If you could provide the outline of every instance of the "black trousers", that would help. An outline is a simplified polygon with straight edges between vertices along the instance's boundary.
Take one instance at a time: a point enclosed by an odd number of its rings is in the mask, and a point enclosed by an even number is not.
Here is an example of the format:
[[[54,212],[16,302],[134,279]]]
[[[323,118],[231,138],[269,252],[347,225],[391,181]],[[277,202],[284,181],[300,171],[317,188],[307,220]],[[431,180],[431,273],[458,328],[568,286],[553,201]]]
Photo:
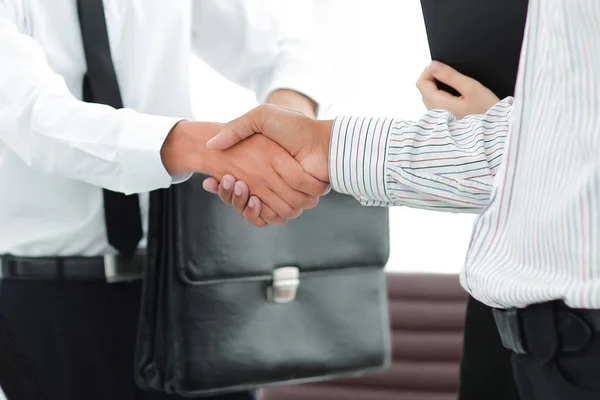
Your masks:
[[[492,309],[469,296],[467,307],[465,326],[463,351],[461,364],[459,388],[459,400],[519,400],[518,392],[513,376],[513,371],[511,363],[511,352],[503,347],[492,313]]]
[[[596,334],[589,338],[577,331],[567,337],[562,337],[556,327],[555,309],[562,304],[554,302],[533,306],[534,312],[523,318],[523,331],[529,355],[513,355],[513,364],[516,380],[522,400],[600,400],[600,335]],[[572,350],[568,351],[559,350],[561,343],[568,343]]]
[[[133,379],[133,367],[134,347],[141,293],[141,282],[109,284],[102,282],[0,280],[0,308],[13,335],[46,400],[169,400],[182,398],[158,393],[144,392],[137,388]],[[224,400],[253,400],[255,395],[246,392],[227,396],[204,398]]]

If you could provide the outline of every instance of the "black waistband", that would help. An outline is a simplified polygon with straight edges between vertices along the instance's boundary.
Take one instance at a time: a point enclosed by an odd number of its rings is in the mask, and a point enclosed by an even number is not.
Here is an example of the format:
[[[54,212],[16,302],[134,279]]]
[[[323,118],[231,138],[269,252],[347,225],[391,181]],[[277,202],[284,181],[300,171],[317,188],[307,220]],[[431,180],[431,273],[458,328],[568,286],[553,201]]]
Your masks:
[[[117,255],[111,255],[95,257],[24,257],[9,255],[0,255],[0,271],[3,279],[34,280],[46,280],[51,281],[72,280],[87,281],[98,280],[113,282],[133,280],[142,278],[145,264],[145,254],[136,254],[130,260]]]
[[[539,341],[538,337],[528,337],[526,326],[530,326],[543,321],[547,328],[555,330],[557,335],[560,339],[560,346],[558,350],[565,353],[575,352],[584,347],[595,335],[600,334],[600,310],[574,309],[567,306],[561,301],[538,304],[522,309],[493,310],[495,321],[504,347],[518,354],[529,354],[533,352],[533,341]]]

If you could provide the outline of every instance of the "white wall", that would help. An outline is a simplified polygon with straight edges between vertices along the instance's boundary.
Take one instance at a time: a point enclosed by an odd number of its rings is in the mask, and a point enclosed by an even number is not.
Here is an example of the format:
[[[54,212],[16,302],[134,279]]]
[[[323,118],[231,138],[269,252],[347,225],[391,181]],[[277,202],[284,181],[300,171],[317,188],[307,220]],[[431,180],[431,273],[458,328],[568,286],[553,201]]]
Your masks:
[[[425,109],[420,100],[420,95],[415,87],[415,81],[429,61],[429,55],[419,0],[314,0],[313,4],[325,70],[329,72],[334,105],[330,111],[331,115],[349,115],[392,116],[412,119],[418,117]],[[470,234],[473,216],[431,212],[398,207],[391,210],[391,256],[388,268],[395,271],[422,271],[451,273],[459,271],[462,265]],[[199,61],[194,59],[192,76],[195,112],[198,119],[226,121],[256,105],[252,95],[217,76]],[[297,0],[279,0],[275,3],[280,7],[298,6]],[[214,93],[216,88],[221,94],[215,98],[206,96],[207,92]],[[306,5],[309,0],[298,0]]]

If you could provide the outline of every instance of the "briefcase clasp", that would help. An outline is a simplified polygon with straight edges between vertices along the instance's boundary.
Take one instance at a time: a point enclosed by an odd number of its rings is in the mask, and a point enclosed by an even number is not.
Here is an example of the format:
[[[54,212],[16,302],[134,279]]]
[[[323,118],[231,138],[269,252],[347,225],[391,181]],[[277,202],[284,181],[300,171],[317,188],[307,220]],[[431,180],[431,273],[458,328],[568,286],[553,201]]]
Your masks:
[[[273,281],[267,290],[267,297],[270,302],[279,303],[285,303],[294,302],[300,282],[299,277],[299,269],[296,267],[281,267],[275,269],[273,273]]]

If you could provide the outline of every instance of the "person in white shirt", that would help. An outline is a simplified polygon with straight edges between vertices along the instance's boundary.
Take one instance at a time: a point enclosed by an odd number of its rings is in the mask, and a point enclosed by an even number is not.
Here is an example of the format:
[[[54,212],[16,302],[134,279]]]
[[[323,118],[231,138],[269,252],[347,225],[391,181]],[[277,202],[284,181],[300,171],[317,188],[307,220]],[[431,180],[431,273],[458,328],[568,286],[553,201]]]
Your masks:
[[[226,170],[245,175],[245,180],[266,188],[260,195],[275,221],[297,216],[304,207],[313,207],[328,186],[305,173],[288,153],[269,140],[249,141],[233,152],[209,151],[203,144],[222,127],[217,123],[193,122],[187,66],[192,51],[227,78],[254,91],[259,100],[292,108],[314,118],[317,104],[324,101],[323,85],[310,45],[310,26],[301,32],[283,23],[267,1],[219,0],[51,0],[0,0],[0,262],[1,266],[0,307],[47,400],[165,399],[173,397],[139,391],[133,381],[133,354],[141,286],[140,279],[147,224],[148,192],[185,180],[192,171],[222,176]],[[97,93],[105,88],[92,78],[99,68],[102,76],[116,75],[122,106],[94,104]],[[298,184],[293,187],[281,179],[271,165],[282,165]],[[103,45],[108,39],[107,54],[89,51],[88,44]],[[239,393],[226,399],[252,399],[253,393]]]
[[[341,117],[331,121],[312,121],[301,114],[273,106],[261,106],[227,125],[207,146],[213,149],[225,149],[256,133],[269,137],[287,149],[312,176],[331,183],[333,190],[351,195],[367,206],[407,206],[443,211],[479,213],[460,280],[472,297],[494,308],[494,316],[504,346],[511,350],[515,380],[522,400],[600,400],[600,247],[600,169],[599,165],[600,115],[600,3],[595,0],[530,0],[528,16],[515,97],[502,100],[483,113],[458,120],[449,111],[431,110],[417,121],[388,118]],[[246,216],[250,222],[260,225],[270,222],[268,215],[259,220]],[[429,71],[434,78],[440,71],[440,65],[432,62]],[[206,182],[207,189],[215,189],[216,179]],[[421,81],[435,90],[432,78]],[[450,100],[450,93],[436,92]],[[384,57],[372,62],[386,62]]]

